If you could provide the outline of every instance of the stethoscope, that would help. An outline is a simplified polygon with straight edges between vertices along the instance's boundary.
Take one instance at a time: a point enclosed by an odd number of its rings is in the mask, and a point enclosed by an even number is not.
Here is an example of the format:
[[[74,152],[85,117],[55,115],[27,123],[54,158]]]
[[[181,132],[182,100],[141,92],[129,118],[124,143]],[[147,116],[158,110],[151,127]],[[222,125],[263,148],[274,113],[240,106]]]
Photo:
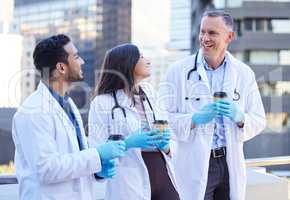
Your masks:
[[[114,91],[112,92],[115,105],[113,106],[111,110],[111,116],[113,121],[115,118],[114,112],[116,109],[120,109],[122,112],[124,118],[126,119],[127,117],[126,111],[124,107],[120,106],[120,105],[117,99],[116,95],[116,91]],[[149,99],[146,94],[141,88],[142,87],[139,87],[140,93],[140,94],[143,95],[142,99],[140,95],[140,97],[141,99],[139,100],[144,101],[146,100],[148,104],[150,109],[152,112],[153,120],[156,121],[156,119],[154,111],[152,106],[149,100]],[[143,105],[143,101],[142,103],[141,101],[142,107]],[[143,107],[144,111],[145,111],[144,107]]]
[[[199,53],[199,52],[198,50],[195,56],[194,65],[194,66],[187,74],[187,82],[189,82],[191,74],[195,71],[197,71],[197,61]],[[233,101],[237,101],[240,100],[240,94],[235,87],[234,92],[234,94]],[[198,76],[198,81],[201,81],[201,77],[199,73]],[[185,100],[189,100],[189,98],[187,94],[186,95]],[[200,98],[198,97],[194,99],[197,101],[200,101]]]

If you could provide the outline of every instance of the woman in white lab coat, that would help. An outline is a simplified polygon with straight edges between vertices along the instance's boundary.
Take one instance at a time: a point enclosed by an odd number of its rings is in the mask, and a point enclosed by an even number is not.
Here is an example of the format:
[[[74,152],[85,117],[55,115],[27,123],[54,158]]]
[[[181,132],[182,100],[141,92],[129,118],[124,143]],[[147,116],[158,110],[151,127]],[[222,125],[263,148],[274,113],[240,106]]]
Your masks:
[[[140,81],[150,76],[150,62],[142,56],[136,46],[131,44],[124,44],[111,49],[106,53],[96,90],[96,95],[91,104],[89,115],[89,145],[95,146],[108,140],[110,135],[118,134],[124,136],[127,149],[127,155],[119,160],[117,164],[116,176],[109,180],[107,185],[105,199],[108,200],[160,200],[164,199],[171,200],[179,200],[179,196],[176,187],[174,175],[171,164],[172,154],[173,153],[170,141],[170,133],[168,129],[163,133],[158,133],[157,131],[150,128],[155,120],[164,119],[154,104],[152,93],[139,85]]]

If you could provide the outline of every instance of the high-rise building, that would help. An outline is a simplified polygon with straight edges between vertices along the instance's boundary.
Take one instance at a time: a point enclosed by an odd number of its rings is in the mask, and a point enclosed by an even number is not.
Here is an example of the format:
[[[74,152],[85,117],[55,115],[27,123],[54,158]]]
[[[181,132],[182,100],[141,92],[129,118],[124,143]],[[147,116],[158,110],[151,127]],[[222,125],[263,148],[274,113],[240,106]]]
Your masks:
[[[45,0],[41,1],[31,0],[15,0],[15,21],[20,27],[20,32],[26,37],[34,37],[36,42],[45,37],[55,34],[63,33],[69,35],[79,50],[79,54],[83,57],[86,62],[83,69],[85,81],[85,84],[79,85],[84,95],[80,95],[80,90],[76,88],[74,98],[78,102],[83,104],[78,106],[81,108],[88,103],[83,100],[89,98],[82,96],[87,96],[86,92],[95,86],[95,80],[98,78],[96,70],[100,67],[105,51],[115,45],[131,41],[131,0],[68,0],[64,1],[60,0]]]
[[[190,53],[191,45],[190,39],[191,33],[191,0],[171,0],[170,3],[170,40],[168,44],[168,49],[172,51],[181,56],[187,55]]]
[[[12,0],[2,0],[0,3],[0,32],[3,33],[11,33],[11,30],[13,18],[13,7],[14,1]]]
[[[0,78],[1,92],[2,94],[0,98],[0,107],[11,107],[18,106],[20,102],[21,94],[21,88],[19,82],[18,75],[21,70],[21,52],[23,48],[23,44],[22,43],[23,39],[20,34],[15,33],[15,26],[13,22],[13,0],[2,0],[0,3],[0,57],[2,68]]]
[[[200,21],[202,14],[205,10],[214,8],[213,0],[171,0],[171,6],[170,12],[171,10],[170,29],[170,41],[168,45],[168,49],[172,51],[172,55],[177,58],[190,54],[197,50],[199,46],[198,42],[198,38]]]
[[[263,133],[245,144],[245,151],[246,157],[264,157],[276,155],[285,155],[290,153],[289,149],[290,129],[289,117],[290,109],[290,53],[290,0],[232,0],[213,0],[213,6],[217,9],[224,9],[233,16],[235,24],[236,39],[232,43],[229,48],[230,52],[234,54],[239,59],[246,63],[252,68],[255,73],[262,97],[267,117],[267,128]],[[198,34],[198,25],[192,27]],[[196,48],[192,41],[192,49]],[[289,165],[285,167],[289,170]],[[196,12],[194,9],[192,13]]]
[[[267,118],[267,127],[263,134],[256,137],[252,140],[245,144],[245,153],[247,158],[289,155],[290,125],[289,121],[290,107],[290,39],[290,0],[244,1],[235,1],[236,5],[229,5],[230,0],[224,4],[228,7],[224,8],[233,15],[235,22],[235,26],[237,38],[230,47],[230,51],[234,53],[238,58],[249,64],[254,71],[257,79],[265,109]],[[275,167],[268,168],[270,170],[290,170],[290,165]]]
[[[39,74],[35,68],[33,64],[33,60],[32,57],[33,51],[35,44],[35,38],[31,36],[25,36],[24,35],[22,44],[23,44],[22,52],[21,65],[21,78],[20,76],[21,82],[21,102],[23,102],[35,89],[36,84],[36,80],[39,80],[40,75]]]
[[[198,47],[197,39],[199,34],[200,18],[203,12],[207,9],[222,9],[227,11],[233,16],[235,24],[236,39],[229,47],[230,52],[236,57],[249,65],[255,73],[265,109],[267,118],[267,127],[264,133],[245,143],[244,148],[246,158],[266,157],[275,156],[289,155],[290,127],[289,117],[290,111],[290,11],[290,0],[212,0],[204,1],[192,0],[190,5],[187,0],[179,1],[171,0],[171,8],[177,8],[171,12],[171,15],[178,11],[178,6],[186,1],[188,6],[184,8],[184,12],[189,6],[191,10],[189,14],[184,15],[180,21],[186,22],[190,21],[190,26],[179,26],[178,23],[171,23],[171,32],[175,34],[179,33],[180,39],[184,33],[185,42],[191,46],[186,51],[193,53]],[[290,170],[290,165],[277,168],[270,168],[270,170],[283,169]],[[182,40],[171,36],[171,46],[174,42]],[[174,45],[174,49],[181,52],[181,49]]]

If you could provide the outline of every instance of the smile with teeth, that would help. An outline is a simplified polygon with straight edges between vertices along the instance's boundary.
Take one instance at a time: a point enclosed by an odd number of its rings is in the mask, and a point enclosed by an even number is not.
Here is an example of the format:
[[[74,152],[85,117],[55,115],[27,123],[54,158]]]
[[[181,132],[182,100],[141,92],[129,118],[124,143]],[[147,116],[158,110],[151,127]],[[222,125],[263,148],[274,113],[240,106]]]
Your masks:
[[[213,46],[213,45],[206,44],[202,45],[207,48],[209,48]]]

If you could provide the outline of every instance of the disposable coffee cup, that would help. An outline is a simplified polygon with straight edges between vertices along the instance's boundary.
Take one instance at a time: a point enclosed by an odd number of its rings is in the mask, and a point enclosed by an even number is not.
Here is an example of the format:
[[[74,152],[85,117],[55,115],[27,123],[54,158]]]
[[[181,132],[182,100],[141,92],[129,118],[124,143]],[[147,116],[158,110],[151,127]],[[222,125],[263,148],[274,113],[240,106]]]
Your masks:
[[[168,121],[166,120],[155,120],[153,123],[153,128],[155,129],[157,129],[161,132],[159,133],[163,133],[168,127]]]
[[[123,135],[119,134],[113,134],[109,136],[108,141],[118,141],[125,140],[125,137]],[[117,167],[120,163],[120,158],[115,158],[114,161],[115,159],[115,164]]]
[[[225,92],[215,92],[213,96],[214,97],[214,101],[217,101],[222,99],[226,99],[227,97],[227,93]]]
[[[114,135],[110,135],[108,139],[110,141],[117,141],[124,140],[125,139],[123,135],[119,134],[112,134]]]

